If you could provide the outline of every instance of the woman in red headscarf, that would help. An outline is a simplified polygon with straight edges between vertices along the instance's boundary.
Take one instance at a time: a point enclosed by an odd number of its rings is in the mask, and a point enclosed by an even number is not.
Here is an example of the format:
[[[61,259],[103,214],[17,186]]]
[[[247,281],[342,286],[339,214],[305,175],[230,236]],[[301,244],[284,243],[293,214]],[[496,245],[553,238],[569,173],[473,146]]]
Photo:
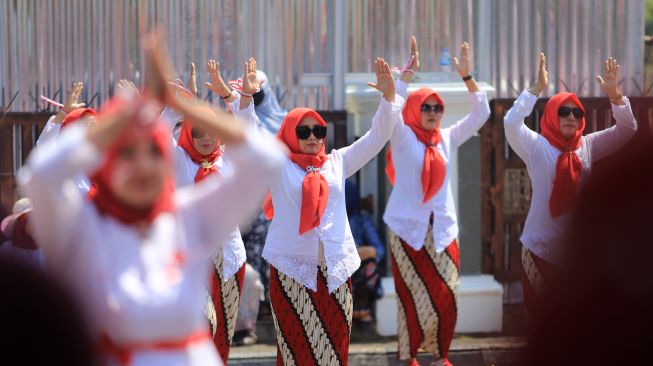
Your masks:
[[[586,124],[584,108],[575,94],[566,92],[559,93],[550,98],[546,105],[540,122],[541,134],[534,132],[524,124],[524,119],[531,114],[538,95],[548,87],[548,77],[545,54],[540,54],[538,81],[534,86],[522,92],[504,118],[504,125],[506,137],[511,147],[526,164],[532,186],[531,204],[521,237],[522,246],[522,281],[526,306],[530,314],[537,310],[537,299],[546,286],[547,278],[554,274],[559,263],[561,252],[560,244],[565,228],[575,204],[579,189],[589,174],[593,163],[615,152],[625,145],[636,133],[637,123],[631,110],[628,98],[622,96],[617,87],[619,66],[612,57],[605,61],[605,77],[597,76],[597,80],[605,94],[609,97],[616,125],[604,130],[582,136]]]
[[[83,82],[76,82],[68,94],[65,103],[58,112],[49,119],[43,129],[36,143],[38,145],[51,141],[55,141],[56,136],[63,130],[73,125],[77,122],[83,120],[90,125],[94,123],[98,113],[93,108],[84,108],[84,103],[79,103],[78,101],[83,89]],[[79,175],[74,179],[77,186],[82,195],[86,195],[90,189],[91,184],[87,177],[83,175]]]
[[[208,301],[206,310],[213,334],[213,340],[224,363],[227,362],[239,307],[240,297],[243,287],[245,268],[246,254],[240,230],[236,225],[231,231],[212,257],[214,266],[210,272],[210,301]],[[208,132],[200,127],[188,116],[184,116],[179,137],[175,151],[176,179],[176,187],[191,186],[200,182],[213,175],[230,174],[229,153],[225,150],[217,136]],[[246,93],[255,87],[256,81],[256,64],[254,59],[249,59],[245,66],[245,74],[243,80],[243,88]],[[196,106],[195,112],[215,117],[214,109],[204,106]],[[238,96],[234,96],[232,102],[237,101]],[[248,121],[251,126],[256,122]],[[221,205],[215,209],[220,210]],[[211,61],[208,68],[211,69]]]
[[[282,365],[347,365],[349,342],[353,309],[350,278],[360,265],[360,259],[347,220],[344,188],[346,179],[362,167],[382,149],[398,121],[402,98],[396,97],[394,81],[387,63],[381,59],[375,61],[377,84],[368,83],[384,94],[370,130],[352,145],[326,153],[327,124],[317,112],[308,108],[297,108],[290,111],[284,120],[277,136],[290,150],[290,155],[280,172],[266,177],[271,193],[271,199],[265,203],[267,217],[273,217],[262,256],[270,263],[270,294],[277,337],[277,364]]]
[[[417,89],[409,94],[402,112],[403,123],[394,130],[391,140],[386,171],[394,186],[384,213],[384,220],[391,231],[390,248],[394,281],[397,294],[398,318],[399,358],[409,365],[417,365],[416,359],[418,347],[434,354],[437,365],[450,365],[447,358],[457,318],[457,304],[459,277],[459,257],[457,216],[450,182],[451,168],[450,163],[458,148],[481,128],[491,114],[486,93],[481,91],[471,75],[469,44],[465,42],[461,47],[461,59],[454,58],[454,63],[469,92],[471,111],[465,118],[446,128],[441,127],[445,104],[436,92],[428,88]],[[413,38],[413,65],[419,66],[416,42]],[[397,88],[406,91],[406,78],[402,79]]]
[[[263,197],[266,186],[263,177],[276,171],[285,159],[279,143],[252,130],[246,130],[228,114],[209,115],[181,102],[166,87],[166,76],[170,74],[161,36],[147,39],[148,72],[147,87],[142,97],[111,101],[103,110],[97,125],[91,130],[82,125],[73,126],[59,136],[57,144],[47,144],[36,148],[19,175],[20,184],[33,202],[32,220],[36,236],[45,254],[51,273],[61,276],[78,296],[93,324],[92,331],[106,363],[114,365],[221,365],[204,313],[210,256],[233,228],[252,213]],[[170,130],[157,118],[161,107],[152,96],[164,101],[193,121],[194,125],[216,136],[230,147],[232,174],[221,178],[210,176],[190,189],[174,189]],[[88,200],[69,188],[71,177],[82,172],[92,176],[96,188]]]

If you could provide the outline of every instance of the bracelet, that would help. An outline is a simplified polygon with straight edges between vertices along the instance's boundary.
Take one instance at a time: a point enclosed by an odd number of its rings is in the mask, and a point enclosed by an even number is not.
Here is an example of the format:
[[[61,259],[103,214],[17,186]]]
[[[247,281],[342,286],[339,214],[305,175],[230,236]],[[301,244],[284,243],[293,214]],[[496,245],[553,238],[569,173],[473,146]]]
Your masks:
[[[240,91],[241,96],[247,97],[251,97],[249,98],[253,97],[253,94],[250,94],[243,91]]]
[[[534,96],[539,97],[540,93],[539,93],[533,88],[531,87],[527,89],[528,92]]]
[[[223,96],[220,97],[224,100],[225,100],[231,97],[233,93],[230,89],[230,91],[228,95],[223,97]]]
[[[610,102],[612,102],[620,99],[623,98],[623,95],[619,92],[617,97],[613,98],[609,98]]]
[[[403,73],[407,73],[406,72],[413,74],[416,73],[411,69],[407,68],[403,70]]]
[[[467,81],[472,80],[473,77],[470,73],[470,75],[463,77],[462,78],[463,81]]]

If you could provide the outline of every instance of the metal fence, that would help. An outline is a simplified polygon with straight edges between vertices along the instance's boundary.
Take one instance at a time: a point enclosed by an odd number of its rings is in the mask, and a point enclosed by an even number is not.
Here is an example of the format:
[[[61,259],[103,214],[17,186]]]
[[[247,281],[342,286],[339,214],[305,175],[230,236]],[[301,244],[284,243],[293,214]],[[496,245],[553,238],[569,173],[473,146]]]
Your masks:
[[[16,112],[4,114],[0,121],[0,218],[10,213],[13,204],[21,195],[17,188],[16,175],[33,148],[46,122],[51,115],[50,113],[38,113]],[[340,148],[347,145],[347,114],[343,111],[318,111],[329,126],[327,139],[329,148]]]
[[[611,54],[623,65],[623,91],[629,95],[642,95],[653,82],[644,85],[643,0],[361,0],[345,2],[341,0],[113,0],[0,0],[0,106],[10,111],[37,111],[44,107],[37,99],[41,93],[60,99],[72,81],[83,80],[87,85],[84,100],[95,105],[112,94],[114,81],[124,77],[139,82],[143,73],[139,37],[153,25],[163,25],[168,31],[168,45],[179,76],[186,81],[190,61],[198,63],[200,85],[207,77],[204,66],[210,56],[220,61],[227,77],[232,78],[241,74],[241,65],[248,56],[255,56],[268,75],[285,107],[305,105],[320,109],[334,109],[334,80],[341,80],[343,72],[371,72],[372,57],[383,56],[396,66],[408,58],[410,36],[415,34],[420,41],[424,73],[438,71],[440,53],[445,46],[453,53],[463,39],[473,42],[477,78],[496,86],[498,97],[513,97],[535,78],[537,53],[544,50],[550,59],[551,92],[568,89],[585,96],[598,96],[600,92],[592,78],[601,70],[601,61]],[[346,39],[340,44],[336,38],[342,22]]]

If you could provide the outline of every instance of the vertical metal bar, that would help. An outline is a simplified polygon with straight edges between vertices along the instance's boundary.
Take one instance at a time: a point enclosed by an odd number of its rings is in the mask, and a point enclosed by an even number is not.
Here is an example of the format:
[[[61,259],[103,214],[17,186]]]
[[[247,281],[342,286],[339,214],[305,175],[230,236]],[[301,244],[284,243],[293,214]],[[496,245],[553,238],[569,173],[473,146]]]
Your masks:
[[[333,56],[334,60],[333,77],[333,100],[332,104],[334,109],[339,110],[344,110],[345,94],[345,82],[346,48],[346,36],[344,20],[345,18],[345,4],[344,0],[335,0],[333,2],[335,17],[334,28],[333,32],[334,36],[334,49]]]
[[[22,125],[17,123],[12,126],[12,135],[14,143],[13,155],[14,159],[13,171],[14,176],[18,175],[18,171],[23,164],[22,157]]]

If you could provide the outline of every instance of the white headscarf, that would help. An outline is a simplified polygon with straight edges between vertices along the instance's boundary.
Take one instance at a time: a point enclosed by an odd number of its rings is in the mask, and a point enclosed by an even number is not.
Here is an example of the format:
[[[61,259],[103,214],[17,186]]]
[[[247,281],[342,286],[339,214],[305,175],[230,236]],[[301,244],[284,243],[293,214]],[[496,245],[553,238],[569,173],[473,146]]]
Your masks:
[[[255,112],[263,126],[271,133],[276,134],[278,131],[285,117],[288,112],[279,105],[276,95],[272,89],[267,76],[263,71],[257,69],[257,78],[264,81],[261,87],[261,91],[263,92],[263,99],[255,108]]]

